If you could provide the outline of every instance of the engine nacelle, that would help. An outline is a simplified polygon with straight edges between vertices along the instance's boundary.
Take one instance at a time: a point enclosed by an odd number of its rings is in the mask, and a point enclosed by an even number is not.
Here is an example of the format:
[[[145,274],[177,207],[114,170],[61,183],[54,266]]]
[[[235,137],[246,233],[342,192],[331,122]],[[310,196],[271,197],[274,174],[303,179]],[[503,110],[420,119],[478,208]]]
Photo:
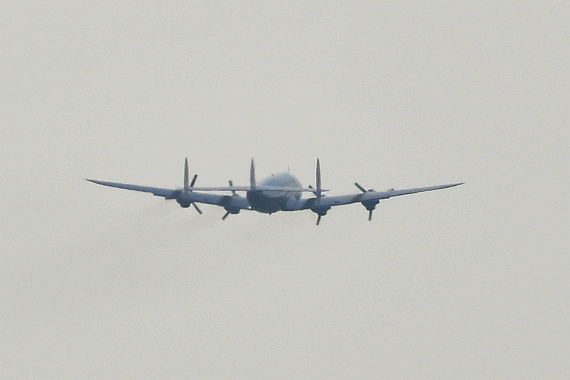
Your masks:
[[[361,202],[361,204],[369,211],[370,211],[374,210],[376,206],[379,202],[379,200],[366,200]]]
[[[177,203],[183,208],[189,208],[191,204],[191,202],[181,199],[176,199]]]
[[[327,214],[327,213],[331,208],[331,206],[315,206],[310,208],[311,210],[312,211],[318,215],[323,216]]]
[[[242,210],[240,208],[228,206],[224,206],[224,209],[228,212],[226,213],[233,214],[240,214],[238,213]]]
[[[186,194],[183,192],[182,192],[177,196],[176,201],[182,208],[186,208],[190,207],[191,203],[192,203],[188,198],[187,194]]]
[[[362,201],[361,203],[369,212],[368,220],[371,221],[372,219],[372,214],[376,207],[376,206],[379,202],[379,200],[364,200],[366,201]]]

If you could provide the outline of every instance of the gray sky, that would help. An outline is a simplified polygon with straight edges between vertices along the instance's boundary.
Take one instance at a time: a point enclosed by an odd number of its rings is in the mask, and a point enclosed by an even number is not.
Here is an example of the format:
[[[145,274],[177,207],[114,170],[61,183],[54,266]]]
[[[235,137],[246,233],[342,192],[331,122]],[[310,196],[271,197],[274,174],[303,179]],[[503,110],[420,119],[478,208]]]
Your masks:
[[[0,100],[0,316],[0,377],[13,378],[570,378],[569,200],[570,8],[569,2],[418,2],[62,2],[4,2],[0,6]],[[84,181],[83,177],[167,187],[181,186],[184,156],[201,185],[247,184],[250,157],[256,158],[258,178],[288,168],[306,185],[314,183],[315,158],[321,157],[324,185],[334,193],[357,192],[354,181],[379,190],[466,181],[462,187],[382,201],[370,223],[362,205],[334,208],[318,227],[311,212],[268,215],[244,212],[222,222],[223,209],[203,205],[204,216],[149,195],[99,187]]]

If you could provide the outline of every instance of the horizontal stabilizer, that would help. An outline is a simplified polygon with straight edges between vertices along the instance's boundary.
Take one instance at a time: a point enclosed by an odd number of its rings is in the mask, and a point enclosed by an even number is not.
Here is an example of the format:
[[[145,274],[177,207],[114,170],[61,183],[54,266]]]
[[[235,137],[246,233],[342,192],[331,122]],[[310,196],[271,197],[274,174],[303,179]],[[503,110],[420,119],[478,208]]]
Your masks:
[[[316,189],[310,188],[289,187],[279,186],[261,186],[257,185],[252,188],[251,186],[234,186],[212,187],[190,187],[189,190],[196,191],[228,191],[232,192],[237,191],[255,191],[294,192],[307,192],[314,193]],[[329,190],[322,189],[323,192]]]

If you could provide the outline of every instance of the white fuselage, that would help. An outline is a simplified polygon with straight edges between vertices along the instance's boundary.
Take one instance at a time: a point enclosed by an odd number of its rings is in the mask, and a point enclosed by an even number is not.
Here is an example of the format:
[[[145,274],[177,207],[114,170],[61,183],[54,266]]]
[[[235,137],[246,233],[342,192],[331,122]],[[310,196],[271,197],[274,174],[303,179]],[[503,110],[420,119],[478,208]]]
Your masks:
[[[260,181],[257,185],[262,186],[274,186],[287,187],[299,189],[298,191],[263,191],[253,190],[247,192],[247,199],[252,209],[259,212],[266,213],[271,213],[286,209],[285,208],[287,203],[291,198],[300,199],[302,194],[302,186],[298,179],[289,173],[277,173]]]

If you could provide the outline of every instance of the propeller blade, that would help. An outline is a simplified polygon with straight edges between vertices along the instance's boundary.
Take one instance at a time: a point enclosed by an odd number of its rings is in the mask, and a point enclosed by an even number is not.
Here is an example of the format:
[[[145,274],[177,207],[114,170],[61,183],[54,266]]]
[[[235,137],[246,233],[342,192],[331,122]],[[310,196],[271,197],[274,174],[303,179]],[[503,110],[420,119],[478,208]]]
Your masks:
[[[317,221],[316,224],[318,226],[320,222],[322,215],[318,215]]]
[[[197,178],[197,174],[195,174],[190,184],[190,187],[194,187],[194,185],[196,182]]]
[[[368,220],[371,221],[372,217],[373,210],[370,210],[369,212],[369,216]]]
[[[361,185],[356,182],[355,181],[355,186],[364,193],[366,192],[366,188],[365,190]]]
[[[227,212],[226,213],[222,218],[222,220],[224,220],[229,216],[230,212],[229,211]]]
[[[184,172],[184,190],[187,190],[189,186],[189,176],[188,165],[188,161],[186,157],[185,161]]]
[[[192,203],[192,204],[198,213],[201,214],[203,213],[200,209],[196,204],[197,203]]]
[[[230,187],[233,187],[233,181],[231,180],[229,180],[229,183]],[[230,190],[232,191],[232,195],[237,195],[235,190]]]

